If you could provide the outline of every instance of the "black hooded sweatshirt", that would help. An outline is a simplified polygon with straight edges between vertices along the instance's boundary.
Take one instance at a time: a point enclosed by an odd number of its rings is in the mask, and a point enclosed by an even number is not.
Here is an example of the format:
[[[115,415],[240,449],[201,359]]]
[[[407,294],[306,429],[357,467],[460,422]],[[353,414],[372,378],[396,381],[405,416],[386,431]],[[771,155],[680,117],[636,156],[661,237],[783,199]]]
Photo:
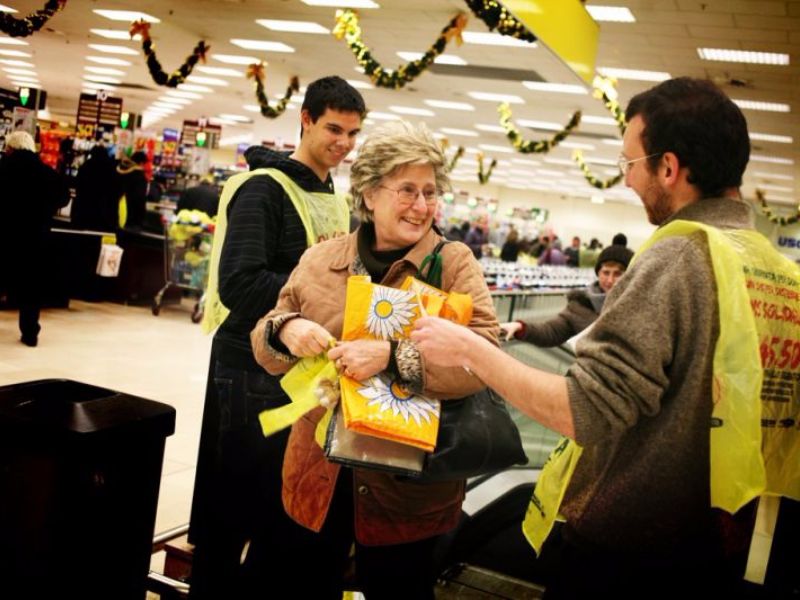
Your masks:
[[[264,372],[252,355],[249,335],[258,320],[275,306],[279,293],[307,246],[305,229],[293,204],[279,183],[267,175],[250,178],[239,188],[227,206],[228,224],[219,266],[219,292],[221,301],[231,312],[214,336],[213,349],[215,359],[226,365],[254,372]],[[268,167],[281,170],[306,191],[331,193],[334,185],[330,176],[323,183],[308,166],[290,158],[288,153],[279,153],[260,146],[253,146],[246,151],[245,156],[251,170]]]

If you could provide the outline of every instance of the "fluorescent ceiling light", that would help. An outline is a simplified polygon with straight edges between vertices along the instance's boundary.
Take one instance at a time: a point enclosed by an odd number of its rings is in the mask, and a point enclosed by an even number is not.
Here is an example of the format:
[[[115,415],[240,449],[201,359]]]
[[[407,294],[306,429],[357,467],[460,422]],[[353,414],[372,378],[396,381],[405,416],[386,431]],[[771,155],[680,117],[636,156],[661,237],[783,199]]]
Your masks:
[[[323,34],[329,34],[330,30],[317,23],[308,21],[281,20],[263,19],[257,19],[256,23],[268,29],[275,31],[298,33]]]
[[[17,11],[16,9],[0,4],[0,12],[16,13]]]
[[[495,33],[485,32],[463,31],[462,36],[464,42],[473,44],[503,46],[520,47],[533,48],[538,47],[536,43],[526,42],[510,36],[506,36]]]
[[[235,114],[220,113],[222,114],[217,115],[221,118],[232,121],[243,122],[247,123],[252,121],[251,117]]]
[[[159,101],[154,101],[151,106],[160,108],[165,109],[169,109],[175,111],[182,110],[184,107],[181,105],[176,105],[171,103]]]
[[[214,75],[236,77],[244,77],[244,73],[231,68],[221,67],[214,67],[203,65],[196,65],[193,70],[211,75]]]
[[[177,90],[173,90],[171,89],[167,91],[166,90],[165,95],[178,98],[193,99],[202,99],[203,97],[202,95],[197,93],[187,91]]]
[[[399,120],[400,118],[399,116],[394,114],[381,112],[370,111],[367,116],[371,119],[384,120]]]
[[[101,75],[94,75],[90,74],[88,75],[83,76],[84,81],[105,83],[118,84],[122,83],[121,79],[113,77]]]
[[[121,66],[131,66],[132,62],[122,59],[110,57],[96,56],[87,56],[86,59],[91,62],[99,64]]]
[[[511,159],[511,162],[515,164],[520,164],[525,165],[536,166],[540,165],[540,162],[535,160],[514,158],[515,159]]]
[[[793,138],[790,136],[770,134],[751,132],[749,134],[750,139],[760,141],[772,142],[781,143],[793,143]]]
[[[708,48],[697,48],[698,56],[704,60],[756,64],[781,65],[789,65],[790,60],[788,54],[780,53],[749,51],[730,49]]]
[[[780,180],[787,181],[793,181],[794,177],[788,175],[771,173],[763,172],[757,172],[753,174],[760,178]]]
[[[0,64],[12,66],[25,67],[29,67],[33,68],[35,64],[28,62],[19,60],[11,59],[0,59]]]
[[[475,111],[475,107],[472,105],[467,103],[446,101],[430,99],[425,99],[424,103],[435,108],[465,111]]]
[[[627,7],[613,6],[589,5],[584,6],[594,20],[600,22],[636,22],[635,18],[631,12]]]
[[[207,77],[195,75],[192,74],[187,77],[186,80],[192,83],[209,85],[216,86],[228,86],[229,82],[223,79],[212,77]]]
[[[242,106],[243,109],[250,112],[254,112],[259,113],[261,109],[259,105],[257,105],[248,104]]]
[[[0,49],[0,56],[5,56],[25,58],[30,58],[31,54],[26,52],[15,50]]]
[[[106,53],[115,54],[138,56],[138,52],[132,48],[121,46],[101,44],[89,44],[89,47],[95,50]]]
[[[350,84],[353,88],[360,89],[374,89],[374,86],[370,83],[358,80],[346,80],[348,84]]]
[[[767,194],[767,198],[769,201],[780,202],[795,205],[797,204],[797,200],[794,198],[786,196],[776,195],[772,193]]]
[[[572,166],[575,164],[572,160],[552,157],[544,157],[543,161],[550,164],[555,164],[559,165]]]
[[[234,55],[212,53],[210,56],[215,60],[228,64],[248,65],[252,64],[259,63],[260,59],[252,56]],[[195,68],[199,68],[199,66]]]
[[[33,78],[19,77],[8,78],[12,83],[21,87],[41,87],[40,82],[36,79]]]
[[[105,18],[116,21],[122,21],[130,23],[134,21],[141,20],[151,23],[160,23],[161,21],[157,18],[146,13],[137,11],[117,10],[94,9],[93,12]]]
[[[489,124],[475,124],[475,128],[481,131],[487,132],[506,133],[505,129],[502,126]]]
[[[478,133],[472,130],[468,130],[455,128],[440,128],[440,131],[445,134],[450,135],[469,137],[478,137],[479,135]]]
[[[768,156],[763,155],[751,154],[750,156],[750,160],[756,162],[763,162],[777,164],[793,165],[795,160],[791,159],[778,157]]]
[[[141,34],[135,34],[132,39],[127,30],[101,29],[90,29],[90,32],[103,38],[119,40],[132,41],[134,40],[139,41],[141,40]]]
[[[560,171],[544,169],[536,169],[537,174],[552,177],[563,177],[564,173]],[[551,160],[546,162],[552,162],[552,158]]]
[[[794,191],[794,187],[776,185],[770,184],[759,184],[757,187],[762,190],[778,191],[785,192],[790,192],[790,193]]]
[[[561,131],[563,128],[563,124],[552,122],[523,119],[518,119],[516,122],[518,126],[550,131]]]
[[[270,52],[291,53],[295,52],[294,48],[281,42],[277,42],[264,40],[255,40],[234,38],[228,41],[233,44],[242,48],[253,50],[257,50]]]
[[[156,101],[177,105],[185,105],[192,104],[192,100],[181,98],[176,98],[168,96],[162,96]]]
[[[595,146],[591,144],[575,142],[563,141],[558,144],[562,147],[572,149],[578,149],[592,151],[596,150]]]
[[[618,126],[617,122],[614,118],[610,117],[603,117],[591,115],[582,115],[581,119],[581,123],[603,125]]]
[[[510,104],[525,104],[524,100],[520,97],[515,95],[490,93],[486,92],[468,92],[468,95],[474,99],[493,102],[506,102]]]
[[[175,113],[177,109],[162,108],[154,105],[147,108],[145,112],[166,115],[171,115]]]
[[[783,103],[779,103],[755,101],[750,100],[736,99],[730,99],[742,109],[756,110],[774,112],[790,112],[790,105]]]
[[[435,112],[426,109],[393,105],[388,108],[392,111],[401,114],[418,116],[435,117]]]
[[[342,8],[380,8],[380,6],[372,0],[300,0],[305,4],[311,6],[335,7]]]
[[[14,38],[8,37],[0,37],[0,45],[17,45],[26,46],[30,44],[25,41]]]
[[[106,75],[117,75],[124,76],[125,72],[121,70],[112,68],[106,67],[84,66],[85,70],[91,73]]]
[[[586,163],[591,164],[595,164],[609,166],[614,166],[618,165],[618,161],[614,159],[608,159],[588,156],[584,158]]]
[[[27,69],[11,67],[5,67],[1,69],[7,73],[10,73],[18,75],[28,76],[32,76],[36,77],[38,75],[35,71]]]
[[[192,84],[184,84],[186,83],[177,85],[177,89],[185,91],[206,93],[213,92],[213,88],[205,86]]]
[[[602,138],[602,143],[609,145],[618,146],[618,147],[623,145],[623,141],[620,139],[614,139],[604,138],[603,140]]]
[[[504,146],[485,144],[479,144],[479,148],[486,151],[504,153],[510,153],[517,152],[512,147],[508,146]]]
[[[590,198],[591,203],[596,204],[604,204],[605,200],[603,195],[601,194],[592,194]]]
[[[599,67],[596,71],[607,77],[613,77],[617,79],[622,79],[642,81],[649,81],[658,82],[667,80],[673,77],[667,72],[627,69],[603,67]]]
[[[461,66],[466,66],[468,63],[460,57],[450,54],[441,54],[434,58],[434,63],[439,64],[445,64]],[[423,53],[401,51],[396,53],[400,58],[406,61],[413,61],[421,59],[424,55]]]
[[[524,81],[521,83],[530,90],[548,92],[574,94],[584,95],[588,93],[587,89],[581,85],[544,82]]]
[[[117,87],[109,84],[94,82],[88,82],[84,81],[83,84],[83,88],[96,91],[99,90],[117,90]]]

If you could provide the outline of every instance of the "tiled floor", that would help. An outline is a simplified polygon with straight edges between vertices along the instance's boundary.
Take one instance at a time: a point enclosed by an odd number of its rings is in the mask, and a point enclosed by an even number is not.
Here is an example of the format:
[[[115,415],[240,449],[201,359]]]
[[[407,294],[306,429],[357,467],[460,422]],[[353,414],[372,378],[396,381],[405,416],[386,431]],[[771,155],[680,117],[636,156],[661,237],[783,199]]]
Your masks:
[[[0,385],[46,378],[67,378],[133,394],[172,405],[178,411],[175,434],[167,438],[155,532],[161,532],[188,523],[211,342],[190,319],[191,304],[166,306],[158,317],[153,316],[148,307],[129,307],[117,304],[72,301],[69,309],[45,309],[42,314],[39,347],[29,348],[20,343],[16,312],[0,310]]]

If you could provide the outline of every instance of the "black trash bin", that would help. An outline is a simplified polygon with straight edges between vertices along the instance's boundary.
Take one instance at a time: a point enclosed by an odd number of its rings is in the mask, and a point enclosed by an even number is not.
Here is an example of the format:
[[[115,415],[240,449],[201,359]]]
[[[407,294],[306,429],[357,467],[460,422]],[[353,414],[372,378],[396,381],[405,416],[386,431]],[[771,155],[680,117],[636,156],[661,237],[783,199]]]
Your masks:
[[[175,429],[175,409],[169,405],[70,380],[47,379],[0,387],[0,582],[0,598],[40,598],[145,599],[165,440]]]

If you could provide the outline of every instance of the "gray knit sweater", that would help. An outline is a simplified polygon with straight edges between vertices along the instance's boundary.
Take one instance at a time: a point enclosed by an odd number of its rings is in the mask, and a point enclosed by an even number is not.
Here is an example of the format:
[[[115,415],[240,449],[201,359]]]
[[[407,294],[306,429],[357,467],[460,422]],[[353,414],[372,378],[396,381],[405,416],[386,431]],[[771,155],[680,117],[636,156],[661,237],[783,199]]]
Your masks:
[[[603,305],[605,295],[597,281],[583,289],[570,291],[567,295],[567,306],[556,316],[544,321],[536,322],[520,322],[523,327],[517,334],[517,338],[540,347],[552,347],[562,344],[585,329],[596,320]]]
[[[704,234],[661,240],[637,258],[608,296],[603,311],[590,332],[577,344],[577,360],[566,377],[577,442],[585,448],[561,506],[567,521],[565,536],[585,546],[647,555],[669,553],[713,534],[715,521],[710,505],[709,464],[709,430],[711,413],[713,353],[719,333],[716,286]],[[748,204],[734,199],[704,199],[683,208],[671,218],[702,222],[721,228],[752,228],[752,212]]]

